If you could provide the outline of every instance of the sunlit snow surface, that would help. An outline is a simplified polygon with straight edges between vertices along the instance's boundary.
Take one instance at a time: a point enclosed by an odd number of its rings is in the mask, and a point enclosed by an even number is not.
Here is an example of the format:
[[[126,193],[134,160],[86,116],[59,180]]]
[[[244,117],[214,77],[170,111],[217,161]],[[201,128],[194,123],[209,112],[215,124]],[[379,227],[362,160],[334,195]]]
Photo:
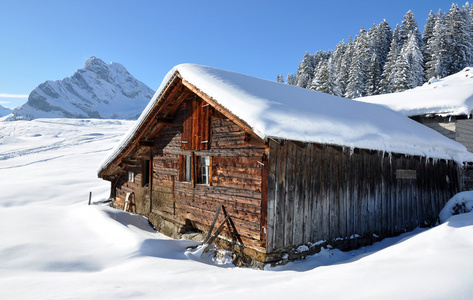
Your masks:
[[[402,92],[365,97],[355,99],[362,102],[380,104],[384,105],[407,116],[426,115],[430,114],[443,116],[468,115],[472,113],[473,105],[473,68],[469,67],[457,73],[438,80],[434,78],[422,86]]]
[[[107,120],[38,119],[30,122],[0,122],[0,185],[1,189],[0,214],[0,299],[473,299],[473,213],[454,216],[444,224],[429,230],[417,230],[392,239],[387,239],[370,247],[348,252],[327,249],[305,260],[261,271],[234,267],[226,261],[214,261],[208,256],[201,257],[198,249],[194,252],[185,250],[195,242],[170,239],[153,231],[145,218],[115,210],[97,203],[108,198],[110,183],[97,178],[96,169],[100,161],[134,122]],[[93,192],[92,201],[95,205],[87,206],[89,191]]]
[[[464,146],[445,137],[439,133],[383,106],[355,101],[289,85],[261,79],[215,68],[191,64],[184,64],[174,67],[165,77],[161,85],[140,117],[136,126],[142,123],[173,76],[178,74],[250,126],[254,132],[262,138],[279,138],[307,142],[338,145],[353,148],[360,148],[413,155],[425,156],[431,158],[452,159],[460,163],[473,160],[473,156]],[[104,169],[131,138],[136,128],[133,128],[108,156],[104,159],[100,169]]]

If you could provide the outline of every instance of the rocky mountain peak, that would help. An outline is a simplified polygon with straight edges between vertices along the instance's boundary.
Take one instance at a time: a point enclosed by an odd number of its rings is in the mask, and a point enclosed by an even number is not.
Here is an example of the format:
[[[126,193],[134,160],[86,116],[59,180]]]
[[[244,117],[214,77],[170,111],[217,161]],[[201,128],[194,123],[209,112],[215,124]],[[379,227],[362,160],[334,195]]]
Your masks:
[[[136,119],[150,100],[154,93],[149,87],[132,76],[122,64],[112,62],[108,64],[96,57],[92,56],[85,63],[83,68],[79,69],[70,77],[55,81],[47,81],[41,84],[30,93],[27,103],[13,111],[14,118],[30,119],[44,117],[63,118],[107,118]]]

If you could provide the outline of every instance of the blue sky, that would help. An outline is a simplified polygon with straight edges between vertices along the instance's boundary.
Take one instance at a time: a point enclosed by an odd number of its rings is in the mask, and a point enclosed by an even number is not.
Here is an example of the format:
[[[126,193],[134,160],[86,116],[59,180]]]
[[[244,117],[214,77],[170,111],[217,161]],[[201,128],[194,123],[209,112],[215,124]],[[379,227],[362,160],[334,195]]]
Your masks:
[[[135,0],[131,1],[47,0],[0,0],[0,105],[12,108],[27,101],[26,97],[36,86],[47,80],[58,80],[72,75],[76,69],[81,68],[90,56],[95,56],[107,62],[118,62],[124,65],[132,75],[155,90],[167,72],[174,66],[181,63],[198,63],[272,80],[281,72],[285,77],[289,72],[295,72],[305,52],[313,53],[319,50],[333,49],[340,40],[355,36],[362,27],[369,28],[385,19],[393,29],[408,10],[412,10],[422,30],[429,11],[448,11],[453,1],[402,1],[369,0],[347,1],[223,1],[186,1]],[[461,5],[465,2],[455,2]]]

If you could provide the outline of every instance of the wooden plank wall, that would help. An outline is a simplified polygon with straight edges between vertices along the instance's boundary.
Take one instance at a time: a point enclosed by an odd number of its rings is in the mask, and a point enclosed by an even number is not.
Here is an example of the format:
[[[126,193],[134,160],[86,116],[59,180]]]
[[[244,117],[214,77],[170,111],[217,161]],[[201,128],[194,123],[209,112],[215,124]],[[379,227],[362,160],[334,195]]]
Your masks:
[[[237,233],[237,237],[244,245],[264,252],[260,239],[261,189],[262,167],[260,163],[264,153],[265,145],[252,139],[239,127],[219,113],[212,111],[211,118],[210,150],[193,150],[194,155],[206,155],[211,156],[211,168],[212,172],[210,185],[193,185],[192,183],[179,181],[179,156],[193,151],[181,148],[181,137],[185,115],[191,115],[181,108],[175,116],[173,125],[166,128],[157,136],[153,150],[153,175],[152,212],[174,223],[184,225],[187,220],[192,222],[193,226],[202,231],[207,232],[213,220],[217,208],[221,203],[230,216]],[[232,238],[229,228],[225,227],[222,235]],[[221,214],[218,222],[223,221],[223,214]],[[193,107],[185,103],[182,107]],[[193,101],[191,98],[185,101]]]
[[[452,161],[437,160],[401,155],[390,155],[382,152],[357,149],[352,150],[334,146],[286,142],[282,146],[271,140],[270,145],[268,180],[268,234],[267,253],[283,251],[302,244],[314,243],[322,240],[331,241],[362,237],[370,238],[374,234],[380,237],[392,236],[422,226],[435,223],[439,212],[447,200],[460,190],[458,167]],[[415,170],[416,178],[396,178],[413,171],[396,174],[396,170]]]

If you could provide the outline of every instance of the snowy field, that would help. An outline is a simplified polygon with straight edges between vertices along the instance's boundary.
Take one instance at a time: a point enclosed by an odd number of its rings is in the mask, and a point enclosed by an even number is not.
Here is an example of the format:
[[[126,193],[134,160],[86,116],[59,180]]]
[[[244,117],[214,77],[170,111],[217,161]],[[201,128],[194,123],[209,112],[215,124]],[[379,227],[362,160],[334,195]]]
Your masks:
[[[234,267],[224,259],[216,261],[185,249],[195,242],[170,239],[152,230],[144,218],[97,204],[108,197],[110,183],[97,178],[96,172],[99,164],[133,123],[129,121],[95,120],[38,119],[33,121],[0,122],[0,185],[1,189],[0,214],[0,299],[473,299],[473,213],[453,216],[445,223],[429,230],[419,229],[395,238],[385,240],[372,246],[349,252],[327,249],[305,260],[261,271]],[[90,191],[95,205],[87,206]]]

